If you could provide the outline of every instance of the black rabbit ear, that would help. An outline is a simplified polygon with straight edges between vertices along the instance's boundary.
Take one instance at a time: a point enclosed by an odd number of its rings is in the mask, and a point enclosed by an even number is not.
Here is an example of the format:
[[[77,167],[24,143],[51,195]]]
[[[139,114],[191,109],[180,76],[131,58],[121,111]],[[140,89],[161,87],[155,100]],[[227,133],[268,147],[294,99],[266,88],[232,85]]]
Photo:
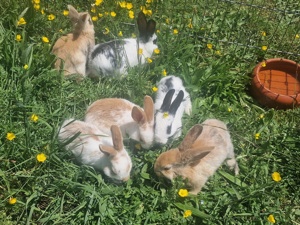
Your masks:
[[[137,22],[139,32],[140,36],[141,37],[145,37],[147,34],[147,26],[148,26],[145,14],[141,11],[140,13],[139,11]]]
[[[172,103],[169,110],[169,114],[174,115],[175,115],[179,107],[183,100],[184,94],[182,90],[181,90],[176,97],[176,98]]]
[[[171,104],[172,98],[175,92],[175,89],[170,89],[172,90],[169,90],[165,96],[162,104],[160,109],[162,110],[160,111],[167,112],[168,112]]]
[[[148,38],[152,36],[155,32],[156,27],[156,23],[155,21],[151,19],[151,20],[148,21],[147,26],[147,34]]]

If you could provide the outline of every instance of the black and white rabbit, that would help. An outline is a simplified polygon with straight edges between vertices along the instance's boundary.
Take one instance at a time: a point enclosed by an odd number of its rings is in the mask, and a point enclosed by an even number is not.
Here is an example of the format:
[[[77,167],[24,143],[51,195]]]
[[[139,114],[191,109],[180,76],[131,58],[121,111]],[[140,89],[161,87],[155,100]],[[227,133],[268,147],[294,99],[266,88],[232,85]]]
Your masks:
[[[95,45],[92,51],[90,60],[89,65],[89,76],[93,77],[106,76],[114,76],[123,75],[127,74],[127,70],[129,67],[133,67],[140,64],[144,64],[148,58],[152,56],[154,50],[159,47],[156,44],[157,36],[155,33],[156,26],[156,22],[152,19],[147,21],[145,16],[143,12],[139,12],[137,21],[139,33],[139,38],[131,38],[115,40]]]
[[[172,75],[162,78],[158,84],[158,90],[156,95],[155,104],[155,135],[154,142],[158,144],[165,144],[168,142],[177,138],[181,135],[182,119],[184,113],[190,115],[192,110],[192,105],[189,93],[186,91],[181,79],[178,77]]]
[[[110,127],[110,135],[105,134],[99,130],[96,126],[82,121],[71,119],[66,119],[60,129],[58,137],[61,144],[66,144],[65,148],[73,153],[77,160],[82,164],[94,167],[96,170],[103,171],[106,176],[117,182],[126,181],[130,178],[130,173],[132,166],[132,162],[130,157],[124,147],[122,134],[120,129],[118,126],[114,125]]]

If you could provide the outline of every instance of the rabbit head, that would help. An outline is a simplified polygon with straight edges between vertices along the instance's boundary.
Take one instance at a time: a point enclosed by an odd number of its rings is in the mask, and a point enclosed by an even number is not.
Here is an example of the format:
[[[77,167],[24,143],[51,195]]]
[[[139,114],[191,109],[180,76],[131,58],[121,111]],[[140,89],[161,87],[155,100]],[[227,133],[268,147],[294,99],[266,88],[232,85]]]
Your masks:
[[[139,140],[142,147],[146,149],[150,148],[152,146],[154,138],[154,103],[151,97],[149,96],[145,96],[144,99],[144,104],[143,111],[140,107],[136,106],[135,105],[132,109],[131,115],[133,120],[138,124],[139,134],[140,135]]]
[[[172,89],[167,92],[164,98],[163,102],[159,109],[155,113],[155,128],[154,132],[155,136],[155,143],[160,144],[165,144],[173,139],[178,138],[181,134],[181,128],[182,124],[181,119],[183,112],[182,102],[184,97],[184,93],[181,89],[172,103],[173,96],[176,90]]]
[[[68,4],[69,13],[69,17],[73,25],[73,34],[76,35],[76,34],[78,35],[84,33],[90,33],[90,32],[94,33],[94,27],[90,14],[87,12],[81,12],[79,13],[73,6],[69,5]]]
[[[189,180],[188,186],[193,186],[195,170],[194,172],[193,169],[203,158],[211,152],[214,147],[212,146],[193,146],[193,144],[198,137],[202,133],[203,127],[198,124],[191,128],[181,143],[178,147],[170,150],[161,154],[157,159],[154,166],[154,171],[158,177],[163,178],[170,180],[176,179],[177,175]]]
[[[108,159],[107,164],[103,167],[103,171],[105,175],[115,180],[120,181],[127,181],[130,177],[130,172],[132,167],[132,163],[130,158],[127,152],[124,148],[122,135],[121,131],[119,127],[115,125],[111,125],[111,131],[113,146],[105,145],[101,145],[100,143],[99,147],[100,151],[105,154],[105,155]]]

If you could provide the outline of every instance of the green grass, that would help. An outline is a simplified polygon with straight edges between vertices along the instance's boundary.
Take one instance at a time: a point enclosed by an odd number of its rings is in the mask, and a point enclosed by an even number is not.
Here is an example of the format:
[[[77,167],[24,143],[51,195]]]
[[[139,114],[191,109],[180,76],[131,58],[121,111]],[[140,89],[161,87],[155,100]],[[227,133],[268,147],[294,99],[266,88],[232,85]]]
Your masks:
[[[295,37],[300,31],[299,15],[300,5],[297,0],[283,1],[276,0],[268,1],[260,0],[246,1],[242,4],[232,1],[200,1],[196,0],[174,1],[155,0],[147,7],[153,11],[152,17],[157,21],[158,43],[161,53],[153,58],[153,63],[141,68],[133,68],[124,79],[102,79],[98,82],[87,79],[80,83],[65,79],[53,69],[54,56],[50,54],[51,47],[59,36],[70,31],[70,22],[62,13],[68,3],[80,10],[90,10],[92,1],[40,1],[40,10],[36,11],[29,0],[14,1],[9,0],[1,3],[0,10],[0,188],[0,221],[4,224],[200,224],[270,224],[267,217],[272,214],[278,224],[300,224],[300,150],[300,109],[278,110],[263,108],[249,95],[250,74],[257,62],[267,58],[282,57],[299,62],[300,39]],[[153,171],[153,164],[158,155],[172,146],[177,146],[182,138],[163,148],[137,151],[132,141],[124,140],[133,160],[132,178],[128,182],[118,186],[110,183],[92,168],[75,164],[74,157],[60,146],[57,140],[57,132],[63,120],[70,117],[82,119],[87,106],[97,99],[107,97],[123,97],[141,105],[145,94],[155,97],[152,88],[161,77],[163,69],[182,78],[193,102],[193,115],[184,117],[183,134],[192,126],[209,118],[217,118],[227,123],[231,133],[241,173],[236,179],[226,166],[222,166],[208,182],[200,195],[180,198],[177,191],[184,186],[179,178],[171,188],[159,182]],[[127,9],[121,9],[115,1],[104,0],[92,15],[101,14],[105,15],[94,22],[97,42],[118,38],[117,34],[122,31],[125,38],[137,32],[133,20],[128,18]],[[145,5],[145,1],[133,0],[133,10],[137,15],[140,6]],[[36,155],[42,152],[47,155],[46,161],[40,164],[36,159]],[[273,181],[271,176],[274,171],[280,172],[282,178],[280,182]],[[25,17],[26,25],[15,26],[20,17]],[[10,142],[5,136],[11,131],[16,137]],[[193,215],[184,219],[183,213],[189,209]],[[56,20],[48,21],[48,14],[55,14]],[[117,13],[116,18],[104,14],[112,11]],[[30,120],[32,114],[38,115],[38,122]],[[9,204],[9,198],[17,198],[16,204]],[[49,43],[42,43],[42,36],[48,37]],[[20,42],[15,40],[18,33],[23,37]],[[267,51],[260,50],[263,45],[269,46]],[[172,29],[178,29],[179,33],[175,36]],[[110,30],[109,34],[104,34],[105,27]],[[187,27],[192,20],[193,28]],[[212,44],[212,49],[207,48],[207,44]],[[263,30],[267,36],[260,35]],[[23,69],[26,63],[29,69]],[[254,138],[259,133],[259,139]]]

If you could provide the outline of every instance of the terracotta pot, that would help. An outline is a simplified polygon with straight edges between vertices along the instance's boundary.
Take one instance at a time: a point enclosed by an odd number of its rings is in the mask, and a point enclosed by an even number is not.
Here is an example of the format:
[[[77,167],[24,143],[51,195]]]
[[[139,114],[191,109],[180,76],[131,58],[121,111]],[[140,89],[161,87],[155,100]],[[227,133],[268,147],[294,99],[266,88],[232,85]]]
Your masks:
[[[257,99],[259,103],[265,106],[278,109],[289,109],[294,108],[300,106],[300,65],[293,61],[285,59],[279,58],[269,59],[265,61],[260,63],[254,68],[252,76],[253,76],[252,80],[251,91],[252,95]]]

